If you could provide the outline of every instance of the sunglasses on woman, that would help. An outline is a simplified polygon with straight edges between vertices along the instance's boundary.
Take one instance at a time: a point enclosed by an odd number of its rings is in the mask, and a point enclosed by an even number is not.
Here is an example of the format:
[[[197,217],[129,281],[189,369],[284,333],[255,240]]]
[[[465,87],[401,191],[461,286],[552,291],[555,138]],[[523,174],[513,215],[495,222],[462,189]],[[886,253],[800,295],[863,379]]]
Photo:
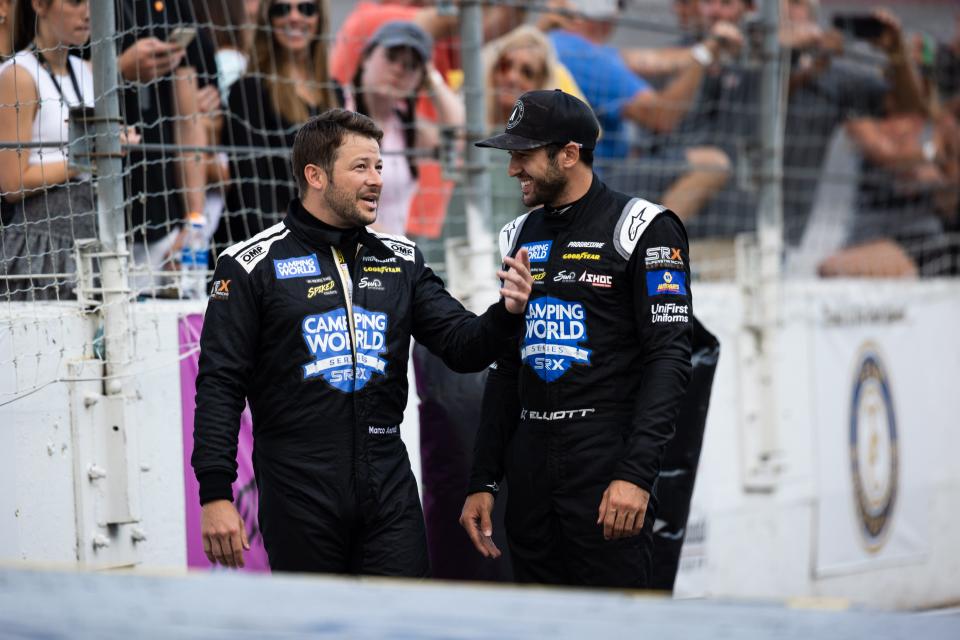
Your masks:
[[[283,18],[289,16],[295,7],[299,14],[307,18],[312,17],[318,13],[318,5],[314,2],[309,2],[287,3],[276,2],[270,6],[268,13],[270,18]]]
[[[502,74],[507,74],[516,67],[523,78],[529,81],[534,81],[542,74],[527,63],[516,63],[512,60],[508,58],[501,58],[497,64],[497,70]]]

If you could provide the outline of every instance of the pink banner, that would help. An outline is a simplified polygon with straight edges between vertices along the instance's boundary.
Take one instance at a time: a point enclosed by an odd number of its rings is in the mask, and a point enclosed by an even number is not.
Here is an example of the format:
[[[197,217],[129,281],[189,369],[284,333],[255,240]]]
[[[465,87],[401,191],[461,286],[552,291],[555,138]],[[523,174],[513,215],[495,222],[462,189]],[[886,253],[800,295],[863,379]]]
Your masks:
[[[198,484],[190,462],[193,449],[193,437],[195,402],[195,384],[198,372],[199,346],[203,318],[202,314],[192,314],[179,319],[179,341],[181,358],[180,375],[181,385],[186,511],[187,552],[188,566],[192,568],[207,568],[211,566],[203,551],[201,535],[201,510],[198,498]],[[240,428],[238,448],[238,479],[233,485],[234,501],[244,521],[251,548],[245,555],[246,571],[269,571],[267,556],[257,522],[258,506],[258,493],[254,477],[252,462],[253,439],[251,415],[247,406],[240,418]]]

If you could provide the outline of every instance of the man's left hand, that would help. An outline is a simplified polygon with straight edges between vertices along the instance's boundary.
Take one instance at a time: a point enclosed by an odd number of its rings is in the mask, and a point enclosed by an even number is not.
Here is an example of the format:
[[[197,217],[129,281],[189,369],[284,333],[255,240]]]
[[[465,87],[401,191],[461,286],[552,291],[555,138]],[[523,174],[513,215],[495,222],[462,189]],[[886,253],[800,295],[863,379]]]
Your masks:
[[[622,480],[613,480],[603,494],[599,509],[597,524],[602,524],[604,539],[613,540],[638,535],[642,529],[650,494],[646,491],[633,483]]]
[[[496,275],[505,282],[499,292],[504,298],[507,311],[514,314],[523,314],[532,289],[533,281],[530,269],[529,255],[526,248],[521,248],[517,253],[515,258],[508,257],[504,258],[504,263],[508,270],[500,270]]]

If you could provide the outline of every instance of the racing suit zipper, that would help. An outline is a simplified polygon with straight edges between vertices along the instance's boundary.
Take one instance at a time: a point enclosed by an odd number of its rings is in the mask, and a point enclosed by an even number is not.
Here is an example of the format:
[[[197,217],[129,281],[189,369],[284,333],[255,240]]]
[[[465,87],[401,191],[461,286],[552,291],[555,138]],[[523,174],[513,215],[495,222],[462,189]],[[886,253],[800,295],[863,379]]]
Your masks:
[[[349,266],[342,253],[337,247],[330,247],[337,266],[337,270],[343,291],[348,323],[352,358],[352,384],[355,390],[357,371],[357,356],[355,320],[353,310],[353,279],[350,272]],[[359,484],[357,461],[360,445],[357,434],[358,433],[359,411],[356,392],[351,393],[353,406],[355,422],[353,430],[353,443],[354,449],[351,458],[351,474],[355,482]]]

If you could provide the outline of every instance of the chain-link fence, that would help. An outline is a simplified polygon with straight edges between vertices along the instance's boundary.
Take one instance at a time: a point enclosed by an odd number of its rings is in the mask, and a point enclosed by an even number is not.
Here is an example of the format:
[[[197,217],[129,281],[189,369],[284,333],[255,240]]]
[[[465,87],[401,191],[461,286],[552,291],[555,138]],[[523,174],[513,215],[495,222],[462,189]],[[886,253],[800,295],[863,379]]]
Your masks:
[[[536,88],[563,88],[591,103],[603,128],[593,166],[610,187],[667,204],[684,218],[690,235],[695,278],[729,279],[735,275],[737,236],[768,228],[775,272],[787,276],[935,276],[956,274],[960,140],[957,126],[960,41],[957,13],[950,3],[925,2],[924,9],[879,15],[862,4],[788,0],[770,11],[768,3],[702,0],[523,2],[407,4],[272,0],[132,0],[31,3],[17,1],[1,27],[5,61],[0,72],[0,189],[3,199],[0,299],[10,319],[40,314],[39,302],[55,301],[87,311],[118,309],[90,342],[92,352],[137,330],[125,321],[127,301],[138,298],[205,297],[216,253],[279,222],[297,190],[288,152],[300,123],[329,107],[342,106],[367,113],[383,127],[384,185],[377,228],[414,237],[436,269],[456,281],[459,271],[493,263],[495,230],[524,210],[505,152],[479,154],[468,142],[503,127],[520,92]],[[383,35],[381,26],[401,20],[408,26]],[[481,253],[478,263],[449,261]],[[38,353],[57,353],[48,343]]]

